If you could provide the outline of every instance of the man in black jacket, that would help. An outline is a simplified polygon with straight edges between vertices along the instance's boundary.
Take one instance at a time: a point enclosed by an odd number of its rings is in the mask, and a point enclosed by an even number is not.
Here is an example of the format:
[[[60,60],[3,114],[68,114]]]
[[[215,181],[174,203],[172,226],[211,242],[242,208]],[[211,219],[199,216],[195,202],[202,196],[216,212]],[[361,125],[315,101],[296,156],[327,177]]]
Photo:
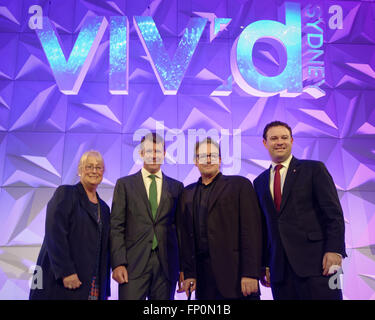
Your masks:
[[[240,299],[259,299],[259,293],[258,280],[261,273],[261,225],[260,212],[254,190],[250,181],[244,177],[236,176],[225,176],[221,174],[220,169],[221,158],[219,144],[208,138],[196,144],[195,155],[195,163],[201,174],[199,181],[186,187],[181,197],[178,214],[179,228],[181,241],[182,267],[185,279],[184,288],[186,292],[196,290],[196,299],[201,300]]]
[[[272,160],[272,165],[254,180],[254,185],[264,217],[264,227],[267,231],[267,242],[264,246],[264,261],[270,272],[270,283],[274,299],[342,299],[342,291],[336,285],[332,285],[329,275],[341,265],[342,258],[346,256],[344,237],[345,228],[343,214],[334,183],[330,174],[322,162],[309,160],[299,160],[291,155],[293,140],[291,128],[285,123],[278,121],[273,121],[265,127],[263,135],[263,142],[269,153]]]

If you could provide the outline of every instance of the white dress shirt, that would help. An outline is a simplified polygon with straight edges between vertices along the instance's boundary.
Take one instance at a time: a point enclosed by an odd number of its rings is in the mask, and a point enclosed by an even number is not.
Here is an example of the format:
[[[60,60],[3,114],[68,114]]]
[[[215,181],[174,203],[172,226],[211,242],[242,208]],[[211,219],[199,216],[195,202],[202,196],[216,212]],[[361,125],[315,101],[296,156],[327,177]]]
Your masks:
[[[156,178],[155,178],[157,189],[157,202],[159,206],[161,196],[162,186],[162,182],[163,178],[161,169],[156,173],[155,174]],[[149,190],[152,180],[152,179],[148,176],[152,174],[146,170],[146,169],[142,167],[141,171],[143,180],[147,194],[147,198],[149,198]]]
[[[281,181],[281,195],[283,192],[283,188],[285,181],[289,165],[292,158],[292,153],[288,158],[288,159],[283,162],[279,163],[276,163],[272,162],[272,167],[270,173],[270,190],[272,198],[273,200],[274,198],[274,183],[275,171],[275,167],[279,164],[281,164],[283,167],[279,170],[280,174]]]

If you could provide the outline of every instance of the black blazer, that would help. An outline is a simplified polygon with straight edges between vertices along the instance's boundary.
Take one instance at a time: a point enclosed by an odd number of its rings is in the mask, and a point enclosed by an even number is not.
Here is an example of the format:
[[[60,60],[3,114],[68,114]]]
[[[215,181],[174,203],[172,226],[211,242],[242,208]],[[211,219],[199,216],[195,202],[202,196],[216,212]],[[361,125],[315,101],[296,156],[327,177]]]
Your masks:
[[[175,221],[175,215],[178,199],[183,189],[182,183],[163,174],[162,191],[155,221],[153,220],[151,209],[141,172],[118,179],[115,187],[112,206],[111,219],[111,258],[112,270],[120,265],[126,266],[130,280],[139,277],[143,272],[149,259],[154,232],[158,241],[159,256],[163,271],[168,279],[173,283],[177,282],[179,269],[177,235]]]
[[[283,188],[281,208],[279,213],[276,211],[269,187],[270,175],[270,169],[266,170],[254,180],[254,185],[264,217],[267,233],[267,243],[264,247],[264,264],[270,266],[271,282],[281,281],[283,277],[284,256],[283,249],[295,273],[301,277],[322,275],[322,262],[325,252],[335,252],[346,256],[344,235],[345,229],[342,209],[340,204],[335,186],[331,176],[323,163],[311,160],[299,160],[293,157],[289,166]]]
[[[242,176],[226,176],[222,175],[217,180],[211,192],[208,205],[207,228],[209,251],[212,267],[217,286],[222,296],[235,299],[241,297],[241,277],[260,278],[262,243],[261,216],[254,190],[250,181]],[[194,239],[193,212],[194,205],[193,201],[197,183],[185,187],[179,206],[178,215],[178,226],[181,243],[182,267],[185,278],[196,278],[196,255]]]
[[[96,218],[90,214],[88,197],[81,183],[75,185],[64,185],[57,188],[47,207],[44,240],[36,264],[41,267],[43,272],[43,289],[34,289],[30,291],[30,299],[78,299],[87,300],[91,286],[91,282],[95,272],[99,237],[99,225]],[[100,298],[104,299],[110,295],[109,232],[109,220],[110,210],[106,203],[97,195],[100,205],[102,229],[99,277],[100,281]],[[77,273],[82,285],[77,290],[71,290],[64,288],[62,280],[65,276]]]

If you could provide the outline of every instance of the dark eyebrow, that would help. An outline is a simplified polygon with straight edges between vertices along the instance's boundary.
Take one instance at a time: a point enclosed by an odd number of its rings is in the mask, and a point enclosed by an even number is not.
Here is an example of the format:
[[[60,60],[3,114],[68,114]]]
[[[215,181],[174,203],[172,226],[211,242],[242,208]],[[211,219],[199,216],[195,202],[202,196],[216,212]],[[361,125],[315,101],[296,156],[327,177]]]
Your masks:
[[[288,138],[291,136],[287,135],[282,135],[279,137],[284,138]],[[280,136],[271,136],[268,138],[273,139],[277,138]]]

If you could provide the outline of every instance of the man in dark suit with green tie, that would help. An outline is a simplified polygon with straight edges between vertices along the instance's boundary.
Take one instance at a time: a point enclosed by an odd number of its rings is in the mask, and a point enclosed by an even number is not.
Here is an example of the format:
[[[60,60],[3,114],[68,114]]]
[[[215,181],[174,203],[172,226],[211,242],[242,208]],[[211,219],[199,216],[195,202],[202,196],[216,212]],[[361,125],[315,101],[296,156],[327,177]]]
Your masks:
[[[113,199],[111,217],[111,261],[113,272],[112,278],[119,283],[119,300],[141,300],[147,298],[151,300],[162,300],[173,299],[177,280],[179,275],[178,246],[175,219],[175,211],[178,199],[183,189],[182,183],[167,176],[160,170],[165,155],[164,140],[156,133],[151,133],[142,138],[141,143],[140,154],[144,164],[142,169],[135,174],[120,178],[116,184]]]

